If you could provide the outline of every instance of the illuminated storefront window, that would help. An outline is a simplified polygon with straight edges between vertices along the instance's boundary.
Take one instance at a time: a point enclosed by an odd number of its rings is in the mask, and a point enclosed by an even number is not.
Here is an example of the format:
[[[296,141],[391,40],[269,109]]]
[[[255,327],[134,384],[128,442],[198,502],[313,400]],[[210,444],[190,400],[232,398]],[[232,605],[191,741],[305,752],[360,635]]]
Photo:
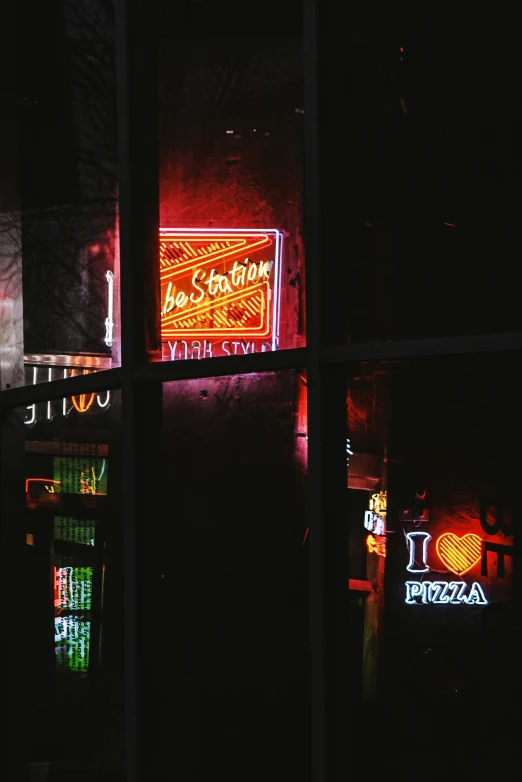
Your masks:
[[[161,325],[162,360],[196,359],[280,350],[304,345],[304,245],[302,233],[303,191],[302,143],[302,68],[298,23],[293,33],[237,38],[178,39],[161,41],[158,46],[158,82],[160,93],[159,130],[159,169]],[[182,99],[175,98],[169,87],[176,74],[183,74]],[[219,74],[229,69],[242,77],[229,82],[223,93]]]
[[[347,409],[351,440],[356,456],[348,476],[348,518],[352,572],[358,577],[349,580],[351,602],[361,613],[358,652],[361,656],[361,675],[354,685],[359,688],[361,704],[378,702],[386,714],[395,708],[405,717],[410,703],[422,710],[427,741],[441,713],[440,709],[458,708],[461,718],[475,725],[476,734],[485,740],[488,734],[488,716],[500,694],[495,672],[484,663],[492,644],[516,644],[517,602],[515,535],[518,515],[516,480],[520,462],[517,445],[521,422],[516,410],[514,386],[508,381],[519,371],[519,358],[507,365],[500,357],[482,359],[424,360],[364,366],[348,381]],[[361,510],[363,506],[367,559],[358,565],[354,552],[362,550]],[[489,410],[496,423],[479,418],[479,410]],[[407,739],[407,732],[395,727],[394,740]],[[517,710],[516,689],[511,696],[504,695]],[[497,617],[502,616],[502,628],[492,629]],[[506,377],[506,385],[496,383],[500,372]],[[450,751],[463,752],[457,739]]]

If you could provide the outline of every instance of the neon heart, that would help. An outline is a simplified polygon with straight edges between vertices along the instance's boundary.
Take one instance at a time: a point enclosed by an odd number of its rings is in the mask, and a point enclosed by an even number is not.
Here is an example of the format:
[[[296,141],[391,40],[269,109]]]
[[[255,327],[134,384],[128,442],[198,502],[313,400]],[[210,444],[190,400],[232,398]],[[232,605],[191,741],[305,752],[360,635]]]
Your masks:
[[[482,540],[478,535],[471,533],[466,534],[460,537],[450,532],[446,532],[439,536],[436,542],[436,548],[438,556],[444,565],[450,570],[459,576],[461,576],[466,573],[478,563],[481,557],[482,549]]]

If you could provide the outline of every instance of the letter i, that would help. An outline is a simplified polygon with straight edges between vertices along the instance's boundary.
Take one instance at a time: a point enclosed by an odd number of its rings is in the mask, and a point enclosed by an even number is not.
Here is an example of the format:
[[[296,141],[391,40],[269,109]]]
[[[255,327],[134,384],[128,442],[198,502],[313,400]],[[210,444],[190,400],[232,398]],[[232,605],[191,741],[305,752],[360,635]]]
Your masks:
[[[415,573],[425,572],[429,570],[426,560],[428,543],[431,539],[431,535],[426,532],[413,532],[405,534],[406,536],[409,552],[409,562],[406,569],[410,572]]]

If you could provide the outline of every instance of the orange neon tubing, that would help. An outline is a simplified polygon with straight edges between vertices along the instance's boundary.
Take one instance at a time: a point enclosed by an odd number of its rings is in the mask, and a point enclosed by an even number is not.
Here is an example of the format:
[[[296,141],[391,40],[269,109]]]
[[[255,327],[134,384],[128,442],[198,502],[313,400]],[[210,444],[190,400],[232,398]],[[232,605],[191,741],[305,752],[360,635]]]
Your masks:
[[[265,318],[265,309],[270,297],[263,290],[269,291],[269,283],[265,281],[245,290],[241,290],[225,296],[211,303],[207,302],[201,306],[197,306],[178,314],[169,314],[162,318],[162,336],[186,336],[190,334],[203,337],[208,336],[229,336],[250,334],[263,337],[270,333],[269,318]],[[204,314],[223,305],[246,298],[257,291],[261,292],[262,300],[259,309],[260,325],[252,327],[242,327],[232,326],[228,328],[223,327],[208,329],[185,328],[172,326],[172,322],[178,321],[185,318]]]
[[[468,533],[460,537],[451,532],[447,532],[440,535],[436,541],[436,548],[437,554],[442,563],[458,575],[462,576],[474,567],[480,559],[482,539],[473,533]],[[459,545],[462,547],[460,551],[456,547],[450,548],[450,544],[443,547],[443,541],[447,541],[451,540],[450,535],[459,541]],[[470,559],[474,560],[470,564]],[[465,540],[471,538],[472,540]]]
[[[169,235],[165,233],[160,234],[160,277],[162,281],[186,272],[189,268],[201,268],[234,255],[247,253],[267,245],[271,245],[272,241],[270,237],[262,233],[243,234],[239,235],[231,232],[229,236],[220,234],[182,234],[174,233]],[[166,243],[164,238],[169,238],[171,242],[177,241],[180,243],[185,242],[188,248],[193,251],[188,242],[203,241],[206,245],[214,244],[233,239],[236,244],[232,247],[222,247],[209,253],[198,254],[194,253],[193,258],[171,266],[166,266],[162,256],[162,246]],[[247,236],[258,241],[247,242]],[[187,255],[187,250],[182,246],[185,256]],[[163,262],[163,270],[161,267]]]
[[[83,394],[76,396],[71,397],[71,400],[76,410],[80,413],[84,413],[88,411],[94,402],[96,394],[92,392],[89,402],[85,406],[85,399],[88,394]],[[80,401],[79,405],[76,401],[77,399],[81,400]]]

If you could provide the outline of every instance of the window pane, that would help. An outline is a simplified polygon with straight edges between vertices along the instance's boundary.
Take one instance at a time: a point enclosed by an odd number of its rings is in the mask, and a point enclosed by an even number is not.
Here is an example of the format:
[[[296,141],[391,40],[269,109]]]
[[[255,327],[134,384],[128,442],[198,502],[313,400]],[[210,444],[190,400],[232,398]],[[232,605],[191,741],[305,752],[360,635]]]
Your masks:
[[[12,650],[9,667],[4,670],[4,686],[10,693],[10,727],[17,750],[13,762],[35,763],[46,759],[61,763],[119,769],[123,766],[123,618],[122,541],[120,508],[120,393],[113,391],[98,395],[93,405],[84,397],[65,400],[67,415],[53,414],[62,407],[62,399],[28,408],[17,408],[7,413],[2,426],[2,473],[1,500],[3,568],[8,577],[11,608],[8,619]]]
[[[176,756],[175,764],[185,780],[206,779],[225,772],[228,779],[266,780],[275,767],[279,778],[309,778],[309,666],[306,522],[305,438],[300,423],[306,388],[296,372],[281,372],[168,383],[163,385],[164,495],[163,545],[157,547],[166,564],[159,600],[150,605],[150,622],[159,629],[156,655],[168,655],[170,676],[166,677],[161,666],[154,671],[156,700],[154,712],[159,715],[157,761],[164,770]],[[166,627],[176,626],[172,640]]]
[[[322,168],[326,223],[324,258],[326,279],[335,283],[329,289],[330,342],[378,340],[514,331],[522,327],[517,286],[512,284],[519,262],[518,214],[520,210],[521,136],[515,129],[520,125],[521,86],[516,66],[518,30],[498,17],[482,16],[473,18],[471,34],[469,14],[453,8],[449,26],[445,14],[420,17],[393,12],[375,17],[372,7],[359,8],[348,28],[341,25],[325,30],[321,43],[322,90],[324,114]],[[339,95],[343,95],[342,105],[349,107],[349,136],[340,116]],[[487,110],[489,94],[495,94],[495,111]]]
[[[158,45],[160,219],[160,261],[162,360],[178,360],[268,351],[304,345],[302,201],[302,134],[303,128],[301,4],[292,2],[278,25],[268,20],[275,9],[270,1],[263,9],[268,21],[252,23],[250,9],[230,1],[218,10],[206,1],[190,4],[182,22],[164,7]]]
[[[0,158],[3,174],[0,184],[0,314],[1,352],[0,384],[2,389],[43,381],[50,367],[54,378],[119,365],[119,273],[117,223],[116,110],[114,14],[112,4],[94,0],[56,0],[43,4],[16,3],[16,12],[7,11],[9,33],[3,46],[8,78],[2,79],[3,137]]]
[[[360,669],[355,680],[363,722],[378,708],[382,720],[388,720],[381,747],[403,747],[412,775],[445,725],[443,741],[436,744],[441,770],[447,762],[494,771],[496,748],[521,736],[521,684],[518,661],[521,650],[519,560],[515,546],[520,524],[519,476],[522,465],[519,444],[522,431],[517,380],[522,365],[518,356],[415,361],[358,367],[348,379],[347,410],[350,445],[348,470],[350,593],[355,613],[359,615],[358,636]],[[367,751],[372,740],[362,729],[362,751]],[[476,757],[477,740],[489,749]],[[448,730],[451,720],[458,719],[458,730]]]

